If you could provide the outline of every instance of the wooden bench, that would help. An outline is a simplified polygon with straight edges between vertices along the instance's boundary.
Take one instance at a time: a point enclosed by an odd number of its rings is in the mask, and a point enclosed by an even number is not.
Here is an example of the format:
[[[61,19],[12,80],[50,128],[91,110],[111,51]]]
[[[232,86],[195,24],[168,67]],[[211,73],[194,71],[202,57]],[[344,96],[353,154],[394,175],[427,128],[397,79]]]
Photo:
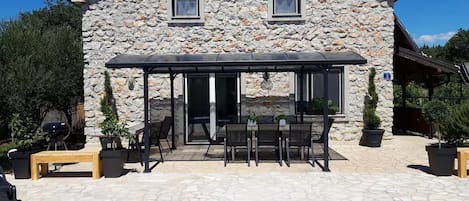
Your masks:
[[[469,148],[458,148],[457,150],[458,168],[458,176],[462,178],[468,177],[467,176],[467,160],[469,160]]]
[[[87,162],[92,162],[92,179],[99,179],[101,176],[101,166],[99,154],[99,151],[41,151],[43,152],[36,153],[31,155],[31,177],[33,181],[39,179],[39,173],[45,177],[48,172],[48,163],[64,163]],[[39,172],[39,165],[41,167],[41,171]]]

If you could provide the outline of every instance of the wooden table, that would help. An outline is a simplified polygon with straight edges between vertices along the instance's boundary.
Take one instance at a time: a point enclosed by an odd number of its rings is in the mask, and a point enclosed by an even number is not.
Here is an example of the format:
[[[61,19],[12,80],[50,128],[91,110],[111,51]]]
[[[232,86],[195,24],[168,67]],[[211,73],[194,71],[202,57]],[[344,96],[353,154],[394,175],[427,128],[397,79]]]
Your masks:
[[[467,176],[467,160],[469,160],[469,148],[458,148],[457,150],[458,168],[458,176],[462,178],[468,177]]]
[[[31,177],[33,181],[39,179],[39,172],[41,175],[45,176],[48,172],[48,163],[63,163],[86,162],[92,162],[92,179],[99,179],[101,176],[101,166],[99,154],[99,151],[41,151],[43,152],[36,153],[31,155]],[[40,172],[39,171],[39,166],[41,167]]]

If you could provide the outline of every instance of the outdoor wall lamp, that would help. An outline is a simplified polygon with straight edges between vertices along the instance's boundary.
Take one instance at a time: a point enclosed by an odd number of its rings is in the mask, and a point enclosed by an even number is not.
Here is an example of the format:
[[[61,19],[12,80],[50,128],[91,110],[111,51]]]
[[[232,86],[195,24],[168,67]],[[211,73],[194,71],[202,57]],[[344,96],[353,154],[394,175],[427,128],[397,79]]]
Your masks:
[[[263,77],[263,81],[261,83],[261,88],[267,90],[268,90],[272,89],[273,85],[272,81],[270,80],[270,76],[268,72],[264,72]]]
[[[130,77],[126,80],[127,86],[128,84],[128,89],[131,90],[135,89],[134,88],[135,82],[135,78],[131,77]]]

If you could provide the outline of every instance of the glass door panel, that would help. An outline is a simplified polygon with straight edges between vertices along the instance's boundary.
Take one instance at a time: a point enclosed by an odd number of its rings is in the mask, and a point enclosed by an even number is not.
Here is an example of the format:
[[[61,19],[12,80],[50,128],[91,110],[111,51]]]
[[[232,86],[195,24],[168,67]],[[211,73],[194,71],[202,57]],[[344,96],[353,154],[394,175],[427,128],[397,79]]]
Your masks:
[[[217,131],[224,131],[224,126],[228,123],[236,123],[238,118],[237,115],[237,74],[231,73],[233,74],[216,74],[216,119],[217,119],[216,123],[216,127]]]
[[[210,116],[209,93],[209,74],[188,74],[187,79],[187,91],[188,119],[187,142],[201,141],[206,142],[208,138],[206,137],[210,135],[209,129],[210,121]]]

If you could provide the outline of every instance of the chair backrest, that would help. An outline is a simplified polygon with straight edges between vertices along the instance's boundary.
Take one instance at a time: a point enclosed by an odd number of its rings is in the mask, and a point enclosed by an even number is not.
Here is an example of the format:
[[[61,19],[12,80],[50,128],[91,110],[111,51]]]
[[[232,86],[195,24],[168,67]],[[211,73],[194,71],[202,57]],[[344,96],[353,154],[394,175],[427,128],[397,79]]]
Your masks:
[[[241,116],[240,119],[239,123],[244,124],[246,124],[248,122],[249,116]]]
[[[302,123],[304,124],[290,124],[289,141],[289,145],[294,146],[310,146],[311,142],[311,130],[312,124],[306,123]]]
[[[166,139],[168,137],[170,129],[171,129],[172,119],[171,117],[167,116],[166,116],[163,121],[161,126],[161,130],[159,135],[159,139]]]
[[[161,131],[162,123],[161,121],[156,121],[158,122],[151,122],[150,125],[150,140],[153,141],[158,140],[159,136]]]
[[[297,117],[294,115],[289,115],[285,117],[287,118],[286,119],[287,123],[292,124],[296,124],[297,122]]]
[[[274,122],[274,118],[273,116],[263,115],[264,116],[259,116],[258,119],[257,123],[260,124],[272,124]]]
[[[256,134],[256,136],[258,141],[258,145],[271,145],[275,146],[278,145],[279,141],[279,129],[278,124],[258,124],[258,130]]]
[[[336,120],[333,118],[329,117],[328,120],[327,128],[325,129],[323,129],[323,123],[321,122],[316,122],[312,124],[316,125],[312,127],[313,140],[317,141],[318,142],[324,142],[324,138],[325,132],[329,133],[330,129],[331,128],[333,123]]]
[[[229,146],[247,146],[247,142],[248,136],[246,124],[226,124],[226,145]]]

